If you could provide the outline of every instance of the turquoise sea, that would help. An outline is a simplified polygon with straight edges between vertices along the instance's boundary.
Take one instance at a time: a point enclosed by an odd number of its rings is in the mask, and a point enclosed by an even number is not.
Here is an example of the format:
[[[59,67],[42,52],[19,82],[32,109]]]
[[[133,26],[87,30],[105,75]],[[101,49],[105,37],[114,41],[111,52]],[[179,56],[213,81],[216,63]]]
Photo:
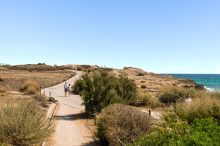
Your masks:
[[[201,84],[207,89],[211,91],[220,91],[220,74],[168,74],[171,75],[177,78],[191,79],[195,81],[196,83]]]

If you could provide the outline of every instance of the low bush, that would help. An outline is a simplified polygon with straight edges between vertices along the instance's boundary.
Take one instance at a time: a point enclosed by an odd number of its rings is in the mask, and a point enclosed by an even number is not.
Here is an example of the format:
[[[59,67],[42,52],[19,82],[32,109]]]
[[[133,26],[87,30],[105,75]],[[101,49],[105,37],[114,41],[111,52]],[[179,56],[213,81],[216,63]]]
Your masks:
[[[20,87],[20,91],[23,92],[27,93],[25,94],[31,94],[29,95],[34,94],[35,94],[39,92],[40,90],[40,88],[36,82],[29,80],[27,81]]]
[[[160,100],[156,97],[154,97],[149,93],[145,91],[139,89],[137,92],[137,94],[135,98],[134,97],[130,103],[130,105],[137,106],[147,106],[153,109],[159,107],[164,107],[165,105],[159,101]]]
[[[218,120],[220,120],[220,105],[219,100],[214,99],[207,97],[205,98],[198,98],[194,99],[192,103],[178,103],[173,106],[173,112],[174,112],[183,120],[185,120],[189,122],[190,123],[192,123],[195,119],[200,118],[207,118],[212,117]]]
[[[13,102],[8,103],[0,108],[0,145],[2,144],[6,144],[20,146],[27,146],[41,143],[42,142],[47,138],[49,137],[52,131],[52,129],[48,122],[45,118],[45,115],[34,102],[20,101],[21,102],[11,103]]]
[[[133,99],[130,104],[136,106],[146,105],[150,105],[153,99],[153,98],[149,93],[140,91],[138,90],[137,96],[134,98]]]
[[[104,109],[98,119],[98,130],[97,135],[103,145],[118,145],[127,144],[133,142],[138,139],[142,135],[147,133],[151,130],[151,126],[153,122],[153,120],[148,114],[141,112],[138,110],[132,107],[125,105],[118,104],[114,104]]]
[[[0,82],[4,82],[3,78],[0,77]]]
[[[194,98],[197,97],[206,97],[207,95],[208,94],[204,91],[199,91],[195,89],[191,88],[187,89],[188,88],[176,87],[168,87],[163,89],[162,89],[159,94],[159,100],[163,103],[168,103],[166,104],[174,103],[178,102],[183,101],[188,97]]]
[[[109,74],[108,72],[104,71],[98,71],[92,74],[88,74],[88,73],[83,76],[82,75],[82,79],[78,80],[73,88],[73,93],[80,93],[82,96],[84,102],[86,113],[90,115],[93,115],[101,111],[102,109],[110,104],[115,103],[129,103],[133,97],[134,98],[136,95],[136,87],[134,82],[125,77],[118,77],[118,78]]]
[[[156,145],[154,146],[167,145],[180,145],[184,146],[195,145],[205,145],[203,146],[210,145],[220,145],[219,136],[220,138],[220,127],[216,121],[211,118],[206,118],[208,119],[197,119],[195,120],[193,125],[190,125],[180,120],[176,120],[167,122],[160,125],[152,132],[151,133],[146,135],[139,139],[139,140],[135,143],[131,145],[140,146],[149,146]]]

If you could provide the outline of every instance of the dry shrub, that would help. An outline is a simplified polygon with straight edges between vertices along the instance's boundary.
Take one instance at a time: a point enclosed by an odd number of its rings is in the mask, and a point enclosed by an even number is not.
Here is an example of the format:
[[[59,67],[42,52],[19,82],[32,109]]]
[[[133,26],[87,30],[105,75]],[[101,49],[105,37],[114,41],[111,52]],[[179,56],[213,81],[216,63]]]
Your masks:
[[[3,106],[1,106],[0,111],[0,145],[2,144],[6,144],[20,146],[27,146],[41,143],[42,142],[47,138],[49,137],[52,131],[52,129],[49,123],[50,122],[45,119],[45,114],[41,111],[35,102],[20,101],[15,103],[11,102],[7,103]]]
[[[105,145],[122,145],[122,143],[127,144],[133,142],[143,134],[145,134],[149,132],[150,131],[153,120],[148,114],[141,112],[138,110],[132,107],[124,105],[118,104],[114,104],[104,109],[98,119],[98,131],[97,135],[99,138],[101,143]]]
[[[174,103],[178,102],[183,101],[188,97],[194,98],[198,97],[199,98],[206,97],[208,96],[206,91],[198,90],[197,90],[193,88],[174,87],[168,87],[161,89],[161,90],[158,96],[159,96],[160,101],[163,103],[170,104],[170,103]]]
[[[162,107],[165,105],[161,103],[158,98],[154,97],[150,94],[149,93],[142,90],[138,90],[138,92],[136,98],[134,98],[134,99],[131,103],[131,105],[138,106],[148,106],[153,109],[157,107]]]
[[[174,105],[173,110],[180,118],[189,122],[190,123],[194,121],[195,119],[200,118],[207,118],[212,117],[216,119],[220,120],[220,101],[216,99],[212,99],[212,98],[207,97],[205,98],[199,98],[193,99],[192,103],[176,103],[178,104]]]
[[[40,91],[40,87],[39,86],[36,82],[29,80],[27,81],[20,87],[20,91],[25,92],[27,94],[32,94],[30,95],[35,94]]]
[[[4,82],[3,78],[0,77],[0,82]]]

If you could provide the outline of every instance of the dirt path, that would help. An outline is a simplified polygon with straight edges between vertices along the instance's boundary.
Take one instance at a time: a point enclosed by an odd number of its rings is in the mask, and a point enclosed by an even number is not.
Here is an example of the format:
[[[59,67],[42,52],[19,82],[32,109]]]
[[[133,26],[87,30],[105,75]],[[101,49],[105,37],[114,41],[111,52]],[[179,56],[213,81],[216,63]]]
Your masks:
[[[76,95],[72,95],[69,97],[64,97],[64,83],[60,84],[46,89],[44,89],[45,93],[49,96],[50,91],[52,96],[58,100],[58,105],[54,115],[55,123],[55,132],[52,138],[52,142],[46,145],[55,146],[97,146],[92,138],[92,134],[88,127],[86,126],[87,120],[83,114],[82,113],[84,110],[84,106],[82,105],[82,101],[80,96]],[[67,81],[68,84],[74,84],[77,79],[81,77],[82,73],[83,72],[77,72],[77,75]]]

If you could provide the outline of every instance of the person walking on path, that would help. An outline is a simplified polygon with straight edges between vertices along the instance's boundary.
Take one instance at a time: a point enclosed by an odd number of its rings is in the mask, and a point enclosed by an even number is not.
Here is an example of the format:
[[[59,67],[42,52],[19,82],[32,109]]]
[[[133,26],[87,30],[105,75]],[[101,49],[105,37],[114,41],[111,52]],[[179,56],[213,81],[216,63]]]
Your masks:
[[[64,87],[64,97],[67,97],[68,87],[67,82],[65,82]]]

